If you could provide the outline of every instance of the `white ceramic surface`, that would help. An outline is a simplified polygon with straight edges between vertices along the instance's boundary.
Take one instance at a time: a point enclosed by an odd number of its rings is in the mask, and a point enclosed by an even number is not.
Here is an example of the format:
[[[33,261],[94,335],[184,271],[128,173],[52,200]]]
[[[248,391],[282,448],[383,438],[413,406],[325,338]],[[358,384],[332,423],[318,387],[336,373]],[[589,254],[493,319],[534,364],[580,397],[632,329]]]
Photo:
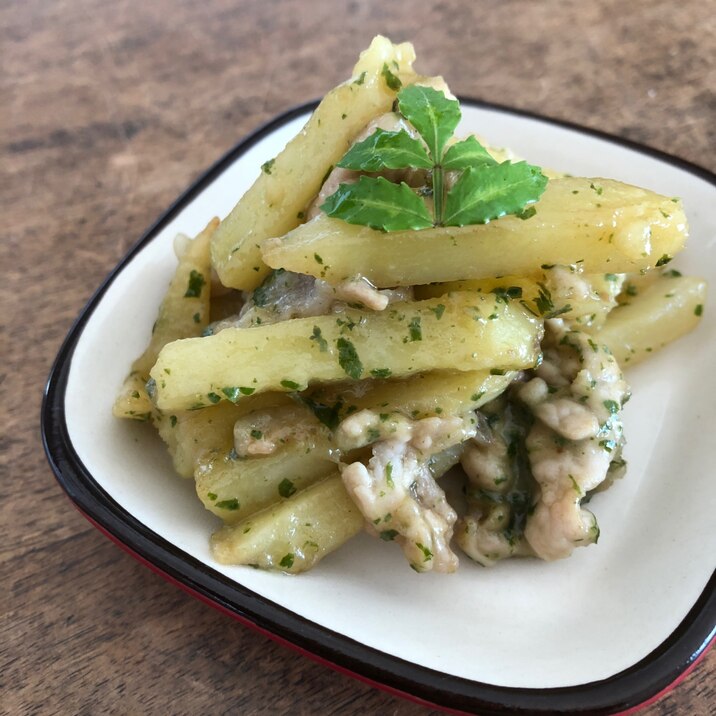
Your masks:
[[[463,557],[457,575],[416,574],[407,567],[398,547],[362,535],[322,562],[312,573],[294,577],[213,563],[207,541],[217,522],[196,499],[192,483],[175,477],[163,446],[147,427],[113,419],[112,401],[132,361],[146,344],[162,296],[175,265],[171,242],[177,232],[195,235],[213,215],[224,216],[257,175],[261,163],[275,155],[303,124],[303,115],[263,138],[189,203],[116,277],[91,317],[76,346],[66,394],[66,420],[74,449],[96,480],[112,498],[158,535],[239,583],[306,618],[383,652],[450,674],[495,685],[518,687],[570,686],[604,679],[636,663],[670,635],[702,591],[716,564],[716,482],[712,477],[716,448],[711,433],[716,425],[716,309],[707,304],[700,329],[627,373],[634,391],[626,410],[628,475],[589,504],[600,520],[600,544],[576,551],[570,559],[551,564],[530,560],[513,560],[485,570]],[[509,146],[532,162],[581,175],[611,177],[683,198],[692,231],[688,249],[673,264],[684,272],[704,276],[716,286],[716,189],[706,181],[658,159],[578,131],[492,109],[463,106],[463,129],[478,132],[493,144]]]

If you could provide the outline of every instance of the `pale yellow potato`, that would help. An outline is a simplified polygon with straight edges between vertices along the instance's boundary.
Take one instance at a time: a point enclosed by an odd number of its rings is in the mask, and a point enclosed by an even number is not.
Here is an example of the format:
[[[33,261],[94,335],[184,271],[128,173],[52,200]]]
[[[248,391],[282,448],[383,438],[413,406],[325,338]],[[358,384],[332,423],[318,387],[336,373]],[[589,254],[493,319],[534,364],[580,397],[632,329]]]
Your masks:
[[[220,400],[237,387],[255,387],[255,392],[304,390],[311,382],[329,382],[374,375],[399,377],[430,370],[470,371],[483,369],[516,370],[532,366],[538,358],[542,324],[516,304],[499,301],[492,295],[485,296],[463,292],[428,301],[396,303],[381,313],[351,308],[339,314],[291,320],[248,328],[228,328],[213,336],[181,340],[165,346],[151,372],[156,384],[156,404],[164,411],[191,408]]]
[[[136,420],[149,420],[152,416],[154,408],[145,388],[151,368],[156,361],[160,351],[166,344],[178,339],[201,335],[209,322],[209,302],[211,263],[209,256],[209,241],[219,223],[219,219],[212,219],[201,233],[192,241],[188,242],[159,309],[159,314],[152,330],[152,336],[144,353],[135,360],[114,404],[112,411],[117,418],[130,418]],[[160,416],[154,414],[155,419]]]
[[[294,405],[292,400],[284,393],[266,393],[243,397],[238,404],[225,401],[200,410],[189,411],[185,410],[161,413],[159,417],[155,417],[154,422],[172,457],[175,470],[181,477],[192,477],[200,461],[208,456],[228,453],[233,443],[233,426],[238,419],[253,412],[286,404]]]
[[[649,357],[652,353],[694,329],[698,324],[703,311],[706,298],[706,283],[703,279],[687,276],[671,276],[667,274],[660,276],[646,288],[611,312],[604,326],[593,334],[595,339],[609,348],[622,367],[629,367]]]
[[[402,286],[512,275],[539,277],[543,265],[581,264],[585,273],[624,273],[654,266],[666,256],[671,257],[682,248],[687,236],[687,222],[680,202],[637,187],[606,179],[563,178],[551,180],[539,202],[535,204],[536,214],[529,219],[507,216],[485,224],[458,228],[443,227],[413,231],[383,233],[322,215],[281,237],[270,239],[262,243],[262,256],[269,266],[317,276],[335,285],[356,275],[362,275],[378,287]]]
[[[512,291],[512,300],[516,300],[535,315],[547,318],[560,316],[581,326],[594,327],[602,325],[608,314],[616,305],[616,299],[623,282],[623,274],[585,274],[576,266],[564,267],[553,267],[532,278],[516,276],[505,276],[418,285],[413,292],[418,299],[437,297],[453,291],[474,291],[478,293],[495,293],[504,297]],[[574,275],[576,282],[564,288],[558,275],[559,271],[568,276]],[[587,287],[585,292],[579,291],[581,286]]]
[[[340,475],[334,470],[330,477],[259,513],[237,524],[223,526],[211,538],[212,555],[221,564],[241,564],[296,573],[308,570],[329,553],[335,550],[363,529],[363,518],[344,488]]]
[[[206,461],[200,461],[195,474],[197,495],[206,508],[228,523],[237,522],[279,501],[290,492],[303,489],[332,473],[336,468],[336,445],[324,435],[317,435],[310,445],[298,444],[287,445],[271,455],[239,459],[231,456],[231,443],[225,446],[229,449],[218,454],[208,455]]]
[[[268,158],[259,177],[221,224],[212,242],[211,250],[213,264],[224,286],[245,290],[253,289],[260,284],[269,271],[262,260],[259,245],[262,240],[283,234],[300,224],[306,209],[317,194],[328,172],[342,158],[358,134],[372,119],[390,110],[395,99],[397,90],[389,88],[382,71],[385,64],[406,85],[416,79],[411,67],[416,55],[410,43],[394,45],[385,37],[377,36],[362,54],[353,71],[352,78],[329,92],[321,102],[302,131],[274,159]]]
[[[341,420],[354,411],[366,409],[381,413],[398,412],[415,419],[439,415],[459,415],[478,408],[501,394],[515,377],[514,371],[508,371],[501,375],[491,374],[489,370],[459,372],[428,372],[400,380],[369,380],[353,383],[319,388],[311,393],[310,399],[327,406],[334,406],[339,400],[343,406],[337,411]]]

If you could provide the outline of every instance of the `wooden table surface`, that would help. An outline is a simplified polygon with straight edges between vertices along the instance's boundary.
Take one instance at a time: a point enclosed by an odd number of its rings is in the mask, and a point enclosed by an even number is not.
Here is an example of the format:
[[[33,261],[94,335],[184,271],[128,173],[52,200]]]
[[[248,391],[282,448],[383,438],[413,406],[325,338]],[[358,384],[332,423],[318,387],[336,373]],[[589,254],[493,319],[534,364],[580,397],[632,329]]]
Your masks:
[[[101,280],[153,220],[200,172],[253,128],[282,110],[320,95],[347,75],[358,53],[378,32],[416,44],[420,70],[442,73],[457,92],[558,117],[640,141],[715,170],[716,13],[702,0],[558,2],[435,0],[431,3],[246,0],[155,1],[125,0],[24,0],[0,5],[0,55],[2,62],[0,197],[3,212],[0,285],[3,359],[0,369],[1,571],[0,709],[3,713],[302,714],[426,714],[430,710],[385,694],[314,663],[197,602],[120,551],[81,517],[59,489],[44,458],[38,429],[42,389],[55,354],[72,321]],[[714,713],[716,654],[710,653],[676,690],[643,711],[649,715]]]

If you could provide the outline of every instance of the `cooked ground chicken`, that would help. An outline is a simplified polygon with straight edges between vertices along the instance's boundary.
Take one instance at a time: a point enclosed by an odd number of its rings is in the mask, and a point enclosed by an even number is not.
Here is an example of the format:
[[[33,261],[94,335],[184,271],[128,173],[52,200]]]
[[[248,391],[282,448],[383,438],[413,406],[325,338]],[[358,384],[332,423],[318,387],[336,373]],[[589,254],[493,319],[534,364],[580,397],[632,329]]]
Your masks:
[[[342,478],[347,490],[363,514],[371,531],[385,540],[395,540],[400,544],[407,559],[416,571],[452,572],[457,568],[458,560],[450,546],[457,515],[447,501],[444,493],[435,480],[430,468],[431,456],[444,450],[451,445],[458,444],[474,435],[476,421],[470,413],[463,418],[429,418],[417,421],[403,420],[389,439],[380,439],[375,443],[372,456],[367,466],[357,461],[342,468]],[[345,420],[338,430],[358,440],[381,424],[380,416],[370,411],[363,411]]]

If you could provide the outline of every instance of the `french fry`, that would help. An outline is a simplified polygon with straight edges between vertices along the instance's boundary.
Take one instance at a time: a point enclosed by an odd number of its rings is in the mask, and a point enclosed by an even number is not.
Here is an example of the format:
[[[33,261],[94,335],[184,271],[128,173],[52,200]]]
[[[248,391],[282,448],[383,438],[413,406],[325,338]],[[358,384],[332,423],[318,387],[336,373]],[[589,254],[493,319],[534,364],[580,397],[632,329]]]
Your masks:
[[[160,435],[167,445],[176,471],[181,477],[192,477],[201,459],[208,455],[224,454],[230,451],[233,440],[233,428],[237,420],[253,412],[286,404],[293,405],[293,401],[285,394],[269,392],[254,396],[246,396],[237,404],[224,402],[199,410],[160,413],[153,421]]]
[[[296,491],[307,487],[335,471],[336,467],[335,455],[336,447],[332,441],[320,436],[309,445],[289,445],[269,456],[240,459],[233,457],[230,449],[209,456],[205,462],[199,464],[195,474],[197,494],[205,507],[228,523],[234,523],[270,506]]]
[[[363,526],[363,518],[344,488],[340,475],[335,470],[330,477],[259,513],[237,524],[224,526],[213,535],[211,540],[212,554],[217,561],[224,564],[243,564],[295,573],[308,570],[324,557],[360,532]]]
[[[458,415],[477,408],[498,396],[514,378],[515,372],[509,371],[502,375],[493,374],[488,370],[459,372],[434,372],[423,373],[400,380],[370,380],[319,388],[306,397],[309,402],[335,409],[338,421],[359,410],[369,409],[381,413],[398,412],[415,419],[438,415]]]
[[[276,158],[265,163],[259,177],[221,224],[212,243],[211,251],[213,264],[223,285],[248,291],[258,286],[269,271],[261,257],[259,245],[263,239],[284,234],[299,224],[306,209],[318,192],[327,174],[346,152],[356,136],[373,118],[390,110],[398,90],[388,86],[382,69],[387,66],[405,85],[416,79],[412,69],[415,54],[411,43],[395,45],[379,35],[362,54],[354,69],[352,78],[327,94],[302,130]]]
[[[268,265],[319,277],[335,285],[357,275],[363,276],[379,287],[403,286],[511,275],[534,277],[540,274],[544,265],[582,264],[585,273],[624,273],[652,267],[677,253],[682,248],[687,236],[686,220],[680,202],[643,189],[607,179],[563,178],[550,181],[531,218],[524,220],[515,216],[507,216],[485,224],[458,228],[442,227],[413,231],[384,233],[322,215],[281,237],[267,240],[262,245],[263,259]]]
[[[578,266],[553,266],[543,272],[539,277],[527,278],[516,276],[507,276],[422,285],[415,288],[415,296],[420,299],[436,297],[452,291],[474,291],[478,293],[489,293],[517,300],[533,314],[546,318],[561,316],[582,326],[595,327],[602,324],[608,314],[616,305],[616,297],[622,285],[623,275],[611,273],[603,274],[584,274]]]
[[[514,370],[532,366],[538,357],[541,327],[539,322],[517,305],[499,300],[495,297],[466,293],[456,293],[439,299],[395,304],[383,312],[349,309],[340,314],[290,320],[270,325],[224,330],[213,336],[181,340],[165,346],[151,372],[156,384],[156,403],[164,411],[192,408],[232,397],[242,389],[253,388],[255,392],[304,390],[312,381],[338,381],[347,378],[404,376],[429,370],[469,371],[483,369]]]
[[[194,240],[189,242],[181,258],[159,310],[159,314],[153,328],[149,345],[141,356],[135,360],[113,407],[115,417],[145,420],[151,419],[154,407],[145,389],[150,370],[164,345],[177,339],[201,335],[209,320],[210,267],[209,246],[211,237],[219,222],[216,218],[211,220],[207,226]]]
[[[595,340],[607,346],[622,366],[629,367],[649,357],[652,353],[694,329],[699,323],[706,297],[706,283],[703,279],[687,276],[670,276],[667,271],[642,291],[611,312],[603,328],[594,333]]]

